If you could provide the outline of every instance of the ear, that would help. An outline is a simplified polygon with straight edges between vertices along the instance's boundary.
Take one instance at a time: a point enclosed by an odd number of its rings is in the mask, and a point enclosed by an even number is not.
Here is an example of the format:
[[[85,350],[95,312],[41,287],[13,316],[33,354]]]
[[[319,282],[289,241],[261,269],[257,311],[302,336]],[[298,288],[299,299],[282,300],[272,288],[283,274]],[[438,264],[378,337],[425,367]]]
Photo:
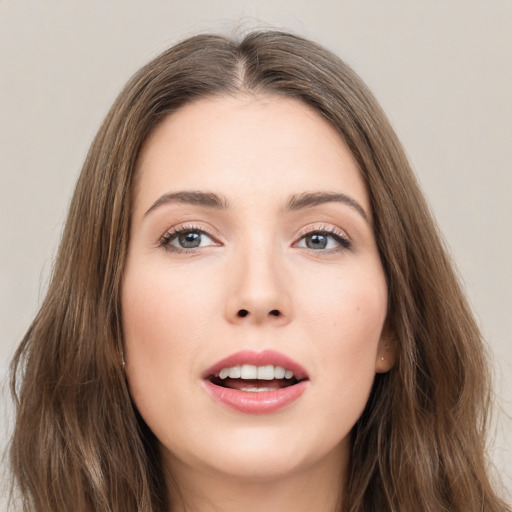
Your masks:
[[[397,348],[396,347],[396,342],[386,321],[379,341],[375,366],[375,373],[384,373],[389,371],[395,364]]]

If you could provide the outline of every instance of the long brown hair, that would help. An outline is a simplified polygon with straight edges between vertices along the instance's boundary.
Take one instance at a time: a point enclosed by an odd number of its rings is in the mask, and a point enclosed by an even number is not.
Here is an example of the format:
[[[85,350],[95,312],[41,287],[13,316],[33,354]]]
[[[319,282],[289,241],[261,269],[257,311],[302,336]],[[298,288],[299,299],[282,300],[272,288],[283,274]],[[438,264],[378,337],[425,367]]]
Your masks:
[[[16,353],[12,366],[12,388],[18,409],[10,452],[12,471],[26,510],[62,512],[122,511],[161,512],[169,508],[157,442],[133,406],[123,371],[120,289],[126,255],[136,164],[141,145],[158,122],[185,104],[206,96],[260,92],[296,98],[311,106],[336,128],[356,159],[372,200],[375,235],[389,288],[388,323],[397,347],[397,362],[389,374],[377,375],[368,405],[353,430],[348,479],[344,484],[341,511],[505,511],[508,507],[496,496],[488,475],[485,445],[490,398],[489,375],[479,332],[400,143],[372,94],[348,66],[322,47],[291,34],[270,31],[249,34],[239,43],[218,35],[198,35],[170,48],[139,71],[129,82],[111,108],[90,149],[71,204],[49,289],[41,308]]]

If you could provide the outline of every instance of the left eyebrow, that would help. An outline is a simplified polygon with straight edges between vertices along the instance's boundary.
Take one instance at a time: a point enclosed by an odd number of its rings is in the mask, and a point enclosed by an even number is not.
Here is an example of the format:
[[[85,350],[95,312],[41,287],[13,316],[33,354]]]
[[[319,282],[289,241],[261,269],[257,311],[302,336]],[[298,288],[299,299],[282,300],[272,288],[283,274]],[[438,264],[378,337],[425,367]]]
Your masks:
[[[331,202],[338,202],[349,206],[354,209],[363,217],[365,221],[369,222],[369,218],[363,207],[355,200],[349,196],[341,193],[321,192],[316,192],[312,193],[305,193],[292,196],[286,206],[285,211],[289,212],[312,207]]]

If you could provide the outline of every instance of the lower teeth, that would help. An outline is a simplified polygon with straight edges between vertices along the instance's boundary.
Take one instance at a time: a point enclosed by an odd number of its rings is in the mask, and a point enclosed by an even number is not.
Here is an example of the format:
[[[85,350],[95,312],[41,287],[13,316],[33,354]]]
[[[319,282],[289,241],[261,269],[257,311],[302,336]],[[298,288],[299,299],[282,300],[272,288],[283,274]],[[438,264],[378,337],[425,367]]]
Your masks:
[[[239,388],[239,390],[249,392],[261,392],[270,391],[273,389],[269,388],[262,388],[246,387],[248,388],[243,387],[241,388]]]
[[[230,379],[222,380],[217,377],[213,376],[208,380],[214,384],[221,387],[247,392],[267,392],[285,388],[300,382],[295,379],[283,380],[284,379],[270,381],[260,380],[249,380],[246,382],[240,379]]]

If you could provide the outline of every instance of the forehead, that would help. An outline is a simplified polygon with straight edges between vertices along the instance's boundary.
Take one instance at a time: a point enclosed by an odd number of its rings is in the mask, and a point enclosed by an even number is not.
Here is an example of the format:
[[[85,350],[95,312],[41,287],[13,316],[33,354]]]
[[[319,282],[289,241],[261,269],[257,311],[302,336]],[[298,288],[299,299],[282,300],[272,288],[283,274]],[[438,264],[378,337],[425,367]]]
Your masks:
[[[139,158],[137,188],[135,192],[135,210],[149,206],[160,194],[181,190],[205,190],[217,192],[233,200],[254,201],[270,205],[291,194],[321,190],[350,194],[369,212],[368,195],[361,174],[348,148],[336,130],[316,112],[299,100],[271,95],[242,95],[233,97],[216,97],[201,99],[187,105],[167,117],[153,131],[144,144]]]

